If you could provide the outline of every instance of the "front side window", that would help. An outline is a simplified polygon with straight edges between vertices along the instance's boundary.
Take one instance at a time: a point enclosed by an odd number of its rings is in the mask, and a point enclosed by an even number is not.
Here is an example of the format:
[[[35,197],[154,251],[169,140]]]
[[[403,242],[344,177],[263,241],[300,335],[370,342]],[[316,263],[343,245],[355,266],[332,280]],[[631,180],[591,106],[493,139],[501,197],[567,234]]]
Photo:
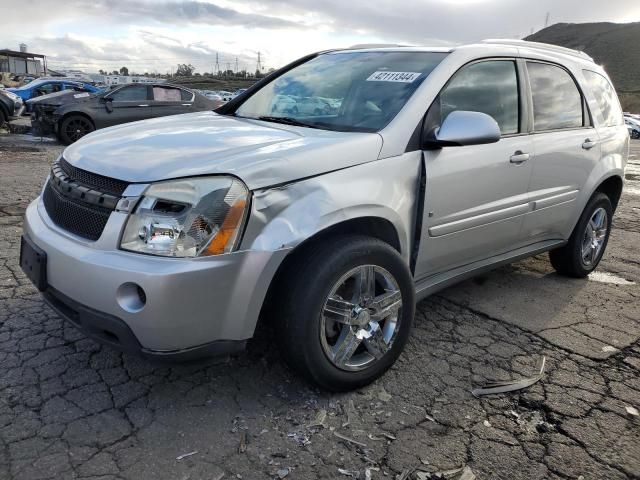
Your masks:
[[[147,101],[147,86],[143,85],[136,85],[134,86],[129,86],[123,87],[117,90],[110,94],[108,98],[114,101]]]
[[[492,60],[472,64],[465,67],[456,73],[440,94],[438,99],[440,110],[440,125],[452,111],[471,111],[484,113],[492,117],[498,124],[502,134],[513,134],[519,132],[519,104],[518,81],[515,61]]]
[[[419,86],[447,54],[436,52],[415,52],[375,51],[371,52],[338,52],[320,55],[286,72],[261,88],[237,108],[235,115],[242,117],[285,122],[332,130],[374,132],[383,128],[396,116]]]
[[[582,70],[588,85],[599,106],[600,114],[599,118],[600,122],[603,126],[618,126],[623,124],[623,113],[615,91],[610,82],[603,76],[595,72]]]
[[[535,131],[542,131],[571,128],[578,128],[584,126],[583,103],[582,96],[575,82],[569,73],[559,66],[536,62],[527,62],[527,66],[531,87],[532,94]]]

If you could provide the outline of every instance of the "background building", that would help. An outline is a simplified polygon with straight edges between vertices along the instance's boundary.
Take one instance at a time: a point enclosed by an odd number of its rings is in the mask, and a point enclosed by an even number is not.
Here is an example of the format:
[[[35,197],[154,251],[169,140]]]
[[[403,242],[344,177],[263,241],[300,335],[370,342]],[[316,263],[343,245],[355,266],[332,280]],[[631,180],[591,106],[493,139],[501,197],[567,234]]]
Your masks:
[[[38,76],[47,74],[46,56],[44,55],[27,52],[27,46],[24,44],[20,44],[20,51],[15,51],[6,49],[0,50],[0,72],[5,72],[17,75],[31,75]]]

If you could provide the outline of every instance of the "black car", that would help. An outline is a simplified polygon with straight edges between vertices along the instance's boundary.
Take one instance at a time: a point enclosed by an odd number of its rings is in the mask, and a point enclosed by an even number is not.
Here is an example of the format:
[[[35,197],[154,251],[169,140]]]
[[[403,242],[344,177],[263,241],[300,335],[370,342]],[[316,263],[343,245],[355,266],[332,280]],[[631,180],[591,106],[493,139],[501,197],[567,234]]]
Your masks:
[[[164,116],[216,109],[221,104],[184,87],[168,84],[129,84],[96,94],[84,92],[60,92],[29,101],[32,109],[31,119],[33,128],[42,134],[55,133],[62,143],[69,145],[94,130],[129,122]]]

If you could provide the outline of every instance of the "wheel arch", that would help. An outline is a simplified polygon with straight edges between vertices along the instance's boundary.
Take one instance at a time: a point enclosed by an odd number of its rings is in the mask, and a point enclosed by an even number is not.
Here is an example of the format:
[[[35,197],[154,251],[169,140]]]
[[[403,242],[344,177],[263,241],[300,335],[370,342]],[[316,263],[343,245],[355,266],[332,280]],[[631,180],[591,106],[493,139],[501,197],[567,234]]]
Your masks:
[[[342,235],[356,234],[375,238],[388,244],[401,254],[401,244],[399,235],[393,223],[385,218],[373,216],[363,216],[342,221],[327,227],[317,232],[293,248],[281,262],[271,280],[263,302],[257,324],[264,323],[265,319],[271,316],[273,312],[274,300],[282,293],[280,287],[285,284],[283,280],[290,270],[308,250],[317,244]]]
[[[84,112],[80,111],[73,110],[63,114],[58,121],[61,126],[62,122],[71,116],[80,116],[84,117],[90,121],[94,128],[95,130],[95,123],[93,119],[89,115]]]
[[[606,194],[609,198],[612,204],[613,210],[615,212],[621,196],[623,187],[623,181],[621,177],[617,175],[613,175],[603,180],[595,189],[594,193],[602,193]]]

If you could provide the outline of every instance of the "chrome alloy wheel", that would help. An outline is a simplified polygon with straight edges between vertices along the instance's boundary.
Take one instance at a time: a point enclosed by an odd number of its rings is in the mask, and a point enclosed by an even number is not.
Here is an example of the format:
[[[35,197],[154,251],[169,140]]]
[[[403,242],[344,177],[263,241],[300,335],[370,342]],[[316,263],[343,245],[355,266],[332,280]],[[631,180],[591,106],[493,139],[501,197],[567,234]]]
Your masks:
[[[608,216],[605,208],[596,209],[586,227],[583,238],[581,252],[582,263],[586,267],[592,267],[597,261],[602,251],[606,238],[608,226]]]
[[[363,265],[350,270],[337,281],[325,302],[321,315],[320,339],[325,354],[334,365],[340,369],[350,371],[363,370],[382,358],[391,348],[399,330],[400,312],[402,305],[402,297],[398,284],[392,275],[384,268],[372,265]]]

